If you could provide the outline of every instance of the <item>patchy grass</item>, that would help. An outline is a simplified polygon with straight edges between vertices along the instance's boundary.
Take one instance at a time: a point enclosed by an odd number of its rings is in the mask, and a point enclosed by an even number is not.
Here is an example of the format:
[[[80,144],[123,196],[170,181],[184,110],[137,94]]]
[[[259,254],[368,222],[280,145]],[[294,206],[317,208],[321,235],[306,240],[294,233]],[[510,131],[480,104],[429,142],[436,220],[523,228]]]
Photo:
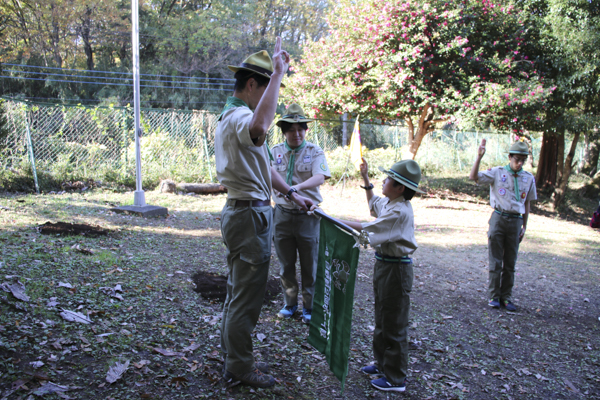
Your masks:
[[[572,222],[536,207],[520,250],[515,292],[518,313],[487,308],[487,223],[491,209],[486,205],[487,189],[465,183],[464,178],[428,178],[429,195],[413,200],[419,249],[415,254],[415,278],[412,296],[410,374],[406,393],[399,395],[374,391],[358,369],[372,360],[371,340],[373,320],[372,271],[373,251],[361,251],[358,270],[348,378],[344,394],[321,355],[307,343],[308,328],[297,319],[285,322],[275,317],[283,302],[279,299],[264,307],[256,331],[267,337],[262,341],[255,337],[256,358],[269,362],[278,385],[270,389],[254,389],[244,386],[226,387],[220,379],[222,366],[219,350],[219,318],[221,303],[206,300],[193,290],[192,275],[198,271],[225,274],[225,249],[219,231],[219,214],[225,199],[223,195],[205,197],[146,193],[147,203],[169,207],[169,218],[148,219],[111,213],[109,207],[132,203],[133,193],[114,193],[97,189],[85,194],[42,195],[4,195],[0,200],[0,283],[20,279],[30,299],[25,307],[9,293],[0,290],[0,397],[26,398],[48,381],[73,389],[63,394],[76,399],[102,398],[107,399],[145,398],[166,399],[200,398],[257,399],[281,398],[320,399],[408,398],[413,399],[529,399],[550,398],[569,399],[600,398],[600,286],[600,235],[574,218]],[[324,186],[324,210],[332,215],[361,221],[369,218],[363,190],[353,183],[344,187]],[[107,237],[39,235],[35,227],[48,221],[92,224],[112,231]],[[110,367],[128,360],[132,363],[119,380],[111,384],[105,380]],[[59,314],[62,309],[78,312],[92,319],[92,325],[65,321]],[[122,287],[122,301],[99,288]],[[276,275],[280,266],[273,251],[271,275]],[[37,361],[45,363],[36,369],[31,363]],[[375,181],[377,193],[382,184]]]

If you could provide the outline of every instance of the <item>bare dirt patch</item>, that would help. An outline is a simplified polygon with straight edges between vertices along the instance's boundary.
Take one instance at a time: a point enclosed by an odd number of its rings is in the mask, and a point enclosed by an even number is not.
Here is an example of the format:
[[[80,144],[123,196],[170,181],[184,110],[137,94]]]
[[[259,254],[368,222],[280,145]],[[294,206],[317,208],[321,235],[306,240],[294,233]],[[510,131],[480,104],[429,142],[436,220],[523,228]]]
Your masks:
[[[194,291],[198,292],[204,299],[214,299],[224,303],[227,292],[227,276],[203,272],[205,271],[199,271],[192,276],[192,279],[195,285]],[[265,303],[272,301],[281,293],[280,279],[277,277],[272,277],[267,281],[267,285],[264,298]]]
[[[62,222],[53,223],[47,222],[44,224],[37,227],[40,233],[48,235],[51,234],[74,235],[86,235],[89,237],[95,237],[108,234],[110,231],[97,226],[93,226],[86,224],[77,224]]]

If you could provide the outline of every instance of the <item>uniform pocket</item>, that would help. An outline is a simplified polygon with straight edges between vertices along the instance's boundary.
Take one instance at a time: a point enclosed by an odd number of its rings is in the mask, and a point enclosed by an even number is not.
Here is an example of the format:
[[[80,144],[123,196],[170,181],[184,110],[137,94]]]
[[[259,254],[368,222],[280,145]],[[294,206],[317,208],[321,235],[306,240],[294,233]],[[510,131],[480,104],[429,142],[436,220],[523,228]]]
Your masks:
[[[312,165],[309,163],[303,164],[305,163],[297,163],[296,168],[298,172],[310,172],[312,169]]]
[[[414,276],[413,269],[413,264],[412,263],[408,264],[401,264],[399,269],[400,273],[400,281],[402,288],[405,293],[410,293],[412,289]]]

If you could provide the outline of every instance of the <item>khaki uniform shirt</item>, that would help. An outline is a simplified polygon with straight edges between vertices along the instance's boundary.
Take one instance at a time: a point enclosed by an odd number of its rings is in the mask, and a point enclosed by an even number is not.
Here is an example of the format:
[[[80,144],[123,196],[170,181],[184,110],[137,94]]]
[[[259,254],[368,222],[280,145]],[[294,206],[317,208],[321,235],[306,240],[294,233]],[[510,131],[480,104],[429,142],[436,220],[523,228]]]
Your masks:
[[[305,181],[317,174],[323,174],[326,179],[332,177],[325,157],[324,151],[318,146],[307,141],[305,147],[298,152],[295,156],[295,164],[292,177],[292,186],[296,185]],[[284,181],[287,179],[287,171],[290,158],[291,152],[286,149],[285,142],[275,146],[271,149],[274,160],[273,165]],[[309,198],[316,204],[320,204],[323,200],[318,186],[313,188],[302,190],[298,192],[301,196]],[[285,199],[284,195],[274,190],[274,200],[277,204],[290,209],[299,208],[296,204]]]
[[[362,223],[362,228],[369,233],[371,246],[380,254],[389,256],[398,257],[406,256],[412,254],[418,247],[414,234],[414,216],[411,203],[401,196],[391,201],[386,197],[373,196],[369,202],[370,212],[377,219],[371,222]]]
[[[515,179],[512,172],[501,166],[498,166],[478,173],[478,183],[490,185],[490,203],[493,208],[501,212],[517,214],[525,214],[525,201],[537,200],[537,195],[534,176],[529,172],[522,170],[517,173],[518,176],[517,181],[518,190],[515,190]]]
[[[267,145],[256,146],[250,137],[249,126],[253,113],[248,107],[237,107],[226,111],[217,127],[215,135],[215,153],[217,176],[220,183],[228,189],[228,198],[240,200],[269,200],[271,191],[271,171]]]

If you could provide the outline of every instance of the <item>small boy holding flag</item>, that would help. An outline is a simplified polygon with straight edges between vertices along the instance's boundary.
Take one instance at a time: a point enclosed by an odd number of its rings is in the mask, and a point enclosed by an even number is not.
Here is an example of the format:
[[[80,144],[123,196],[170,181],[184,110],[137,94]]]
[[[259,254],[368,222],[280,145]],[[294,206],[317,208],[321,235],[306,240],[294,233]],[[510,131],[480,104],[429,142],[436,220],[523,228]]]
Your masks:
[[[361,223],[350,221],[341,221],[355,229],[368,231],[371,245],[375,250],[375,263],[373,277],[375,300],[375,329],[373,337],[373,347],[376,363],[362,368],[363,372],[377,379],[371,381],[372,386],[380,390],[401,392],[405,391],[405,383],[408,372],[408,329],[410,302],[410,294],[413,282],[413,265],[410,256],[418,248],[414,234],[414,215],[410,201],[416,192],[423,193],[418,187],[421,176],[420,166],[414,160],[404,160],[397,162],[388,170],[378,168],[389,176],[383,182],[382,193],[384,198],[373,194],[374,185],[370,183],[368,176],[368,164],[363,158],[360,170],[365,186],[360,186],[366,190],[366,196],[372,216],[377,217],[374,221]]]

